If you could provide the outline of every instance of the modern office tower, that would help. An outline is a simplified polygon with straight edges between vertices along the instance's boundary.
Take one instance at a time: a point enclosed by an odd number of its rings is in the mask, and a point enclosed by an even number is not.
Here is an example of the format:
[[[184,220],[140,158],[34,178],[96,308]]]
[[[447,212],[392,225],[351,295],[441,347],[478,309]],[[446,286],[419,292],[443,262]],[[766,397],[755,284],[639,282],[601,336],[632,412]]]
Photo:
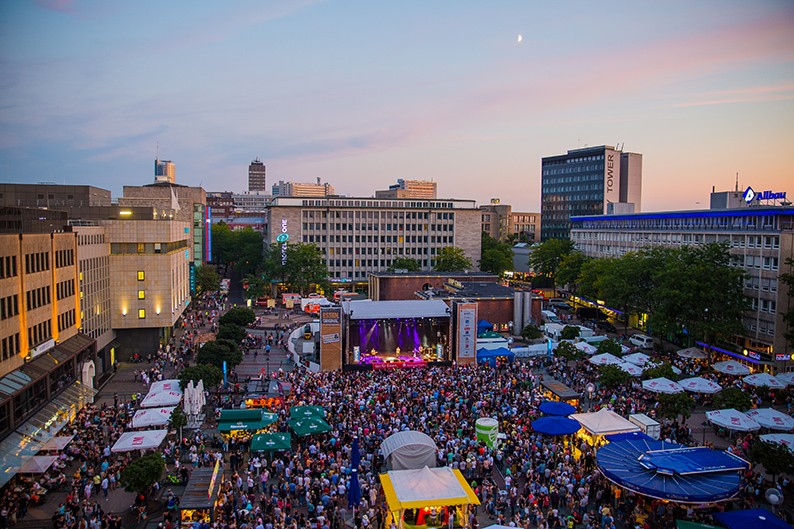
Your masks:
[[[175,165],[172,161],[166,160],[161,160],[157,158],[154,165],[155,171],[155,183],[168,183],[175,184]]]
[[[541,239],[558,238],[568,238],[570,229],[570,217],[575,216],[633,212],[641,212],[642,154],[626,153],[612,146],[603,145],[568,151],[565,155],[543,157],[542,162],[541,189]]]
[[[435,257],[441,248],[452,246],[460,248],[471,261],[475,270],[480,259],[482,220],[482,213],[471,200],[376,199],[372,198],[324,197],[318,198],[274,197],[267,211],[265,243],[275,243],[278,235],[287,234],[289,241],[316,244],[323,253],[331,281],[366,281],[367,273],[385,271],[400,257],[416,259],[423,270],[431,270],[435,263]]]
[[[267,191],[266,180],[266,165],[257,158],[250,163],[248,171],[248,191]]]
[[[320,183],[319,177],[316,183],[308,183],[288,182],[280,181],[272,186],[272,197],[323,197],[335,195],[335,191],[332,185],[325,183]]]
[[[40,184],[24,184],[0,183],[0,206],[17,207],[57,209],[94,206],[111,206],[111,191],[91,186],[75,185]]]
[[[416,180],[410,180],[398,179],[396,184],[390,185],[388,190],[379,190],[375,192],[375,198],[405,198],[428,199],[437,199],[437,183],[432,181]]]

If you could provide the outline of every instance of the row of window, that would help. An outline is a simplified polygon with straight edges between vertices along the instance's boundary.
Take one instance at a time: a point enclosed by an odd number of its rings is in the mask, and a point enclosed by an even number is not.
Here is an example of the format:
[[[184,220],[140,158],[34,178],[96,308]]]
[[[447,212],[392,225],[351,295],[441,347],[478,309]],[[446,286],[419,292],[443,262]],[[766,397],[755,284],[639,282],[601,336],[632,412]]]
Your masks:
[[[17,257],[14,255],[10,256],[4,256],[0,257],[0,279],[14,277],[17,275]]]
[[[75,292],[75,283],[73,279],[69,280],[63,281],[56,284],[56,299],[59,300],[69,297],[73,296]]]
[[[753,269],[778,270],[779,265],[779,261],[777,257],[765,256],[760,256],[746,255],[744,261],[744,267],[748,269],[755,268]]]
[[[342,223],[325,223],[303,222],[303,231],[311,231],[315,230],[326,231],[328,228],[343,231],[353,230],[358,231],[396,231],[400,232],[407,231],[417,231],[421,232],[432,231],[454,231],[454,224],[402,224],[384,223],[380,224]]]
[[[18,295],[14,294],[0,299],[0,320],[4,320],[15,316],[19,314],[19,302]]]
[[[28,328],[28,342],[31,347],[34,347],[42,342],[51,338],[52,336],[51,320],[48,319],[38,324],[32,326]]]
[[[83,235],[78,235],[78,245],[101,244],[105,242],[105,237],[104,233],[97,233],[99,234]]]
[[[178,241],[166,243],[111,243],[111,254],[116,255],[147,254],[147,255],[162,254],[168,254],[188,247],[187,239]]]
[[[603,230],[615,230],[638,229],[650,231],[676,229],[725,230],[732,228],[744,231],[751,231],[756,229],[771,230],[778,230],[780,223],[779,216],[773,215],[759,215],[757,216],[708,216],[665,218],[649,218],[609,219],[609,218],[577,222],[577,228]],[[545,210],[546,199],[544,196],[543,202]]]
[[[30,253],[25,255],[25,273],[28,274],[49,270],[50,268],[49,252],[37,252],[35,253]]]
[[[0,361],[5,361],[20,353],[20,334],[18,332],[7,337],[2,338],[0,342]]]
[[[776,300],[767,300],[763,299],[751,298],[751,306],[752,310],[764,313],[775,314],[776,312]]]
[[[407,208],[418,209],[450,209],[454,207],[454,203],[450,202],[408,201],[385,201],[371,200],[317,199],[302,200],[302,207],[339,208],[380,208],[403,209]]]
[[[745,282],[745,289],[759,290],[767,292],[777,292],[778,282],[777,278],[770,278],[748,277]]]
[[[303,235],[303,243],[316,243],[314,244],[331,243],[396,243],[398,244],[411,243],[453,244],[454,236],[413,236],[363,236],[333,235],[329,236],[323,235]]]
[[[50,286],[47,286],[29,290],[26,293],[26,306],[29,311],[49,304],[51,303],[51,297]]]
[[[66,311],[58,316],[58,327],[59,333],[75,325],[76,321],[76,313],[75,309],[71,309]]]
[[[66,249],[64,250],[55,250],[55,264],[56,268],[60,268],[74,265],[74,249]]]

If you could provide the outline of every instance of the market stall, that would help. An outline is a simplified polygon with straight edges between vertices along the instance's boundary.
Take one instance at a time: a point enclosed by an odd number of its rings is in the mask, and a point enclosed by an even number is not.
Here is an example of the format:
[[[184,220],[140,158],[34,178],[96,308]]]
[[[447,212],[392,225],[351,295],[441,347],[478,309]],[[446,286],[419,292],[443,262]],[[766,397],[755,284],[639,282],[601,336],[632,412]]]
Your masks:
[[[576,434],[585,440],[590,446],[603,444],[605,441],[604,436],[612,434],[641,431],[641,429],[636,425],[613,411],[606,408],[602,408],[596,412],[573,414],[569,417],[575,420],[584,428]]]
[[[187,529],[192,527],[195,522],[210,524],[214,521],[215,509],[223,477],[219,462],[212,468],[198,468],[193,470],[185,490],[180,497],[179,507],[181,527]]]
[[[428,467],[432,468],[436,466],[436,457],[437,447],[432,438],[426,434],[417,431],[407,430],[392,434],[381,442],[380,451],[386,463],[386,468],[390,470],[407,470]]]
[[[562,401],[577,407],[579,403],[580,394],[564,384],[554,379],[541,380],[542,395],[543,397],[552,401]]]

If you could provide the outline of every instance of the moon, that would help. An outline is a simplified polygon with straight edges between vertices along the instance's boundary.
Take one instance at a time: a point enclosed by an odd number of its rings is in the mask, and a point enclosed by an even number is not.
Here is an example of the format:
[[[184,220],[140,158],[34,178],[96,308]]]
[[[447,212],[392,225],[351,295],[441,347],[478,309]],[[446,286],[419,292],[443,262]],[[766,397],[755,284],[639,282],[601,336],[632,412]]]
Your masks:
[[[517,42],[520,43],[523,41],[523,37],[520,33],[517,37]]]

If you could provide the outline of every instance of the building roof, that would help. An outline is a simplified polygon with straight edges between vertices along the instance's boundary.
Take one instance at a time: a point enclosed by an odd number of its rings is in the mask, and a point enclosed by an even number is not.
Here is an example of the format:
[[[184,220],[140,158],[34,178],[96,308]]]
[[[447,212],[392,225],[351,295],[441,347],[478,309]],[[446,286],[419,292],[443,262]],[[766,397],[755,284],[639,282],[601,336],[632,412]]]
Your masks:
[[[686,218],[752,216],[775,215],[794,215],[794,207],[786,206],[764,206],[760,207],[752,207],[740,208],[707,210],[709,209],[654,212],[635,213],[629,214],[573,216],[570,217],[571,222],[579,222],[596,220],[601,221],[628,220],[679,218]]]
[[[460,299],[469,298],[482,299],[486,298],[497,299],[513,299],[515,291],[512,287],[505,286],[497,283],[489,282],[462,282],[464,289],[448,290],[429,290],[416,292],[422,297],[428,299],[434,298],[439,299]]]
[[[430,317],[450,317],[450,308],[442,300],[414,300],[382,301],[360,300],[346,302],[342,304],[344,312],[349,315],[351,320],[376,319],[417,318]]]

